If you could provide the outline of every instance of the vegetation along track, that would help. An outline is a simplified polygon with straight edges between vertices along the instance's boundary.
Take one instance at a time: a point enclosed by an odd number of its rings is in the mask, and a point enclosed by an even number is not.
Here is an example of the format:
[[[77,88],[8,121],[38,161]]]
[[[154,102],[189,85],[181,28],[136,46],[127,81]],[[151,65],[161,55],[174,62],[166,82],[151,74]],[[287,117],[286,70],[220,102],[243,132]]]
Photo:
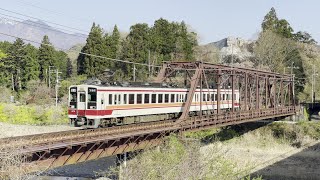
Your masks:
[[[15,148],[23,149],[28,148],[35,146],[43,146],[63,142],[69,141],[76,142],[81,140],[90,139],[97,139],[100,137],[108,135],[119,135],[124,134],[133,133],[137,131],[144,131],[152,129],[159,129],[163,128],[172,127],[176,124],[171,120],[164,121],[150,122],[145,123],[133,124],[120,126],[116,126],[107,128],[89,129],[83,129],[77,130],[65,131],[50,133],[37,134],[33,135],[12,137],[8,138],[4,138],[0,139],[0,148],[8,148],[12,149]]]

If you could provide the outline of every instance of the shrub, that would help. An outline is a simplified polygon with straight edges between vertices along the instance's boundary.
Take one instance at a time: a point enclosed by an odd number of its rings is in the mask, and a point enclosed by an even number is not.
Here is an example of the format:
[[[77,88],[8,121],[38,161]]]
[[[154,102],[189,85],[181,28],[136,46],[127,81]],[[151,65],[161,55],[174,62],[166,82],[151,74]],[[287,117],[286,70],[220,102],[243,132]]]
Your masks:
[[[9,88],[3,87],[1,85],[0,90],[0,103],[9,103],[10,101],[10,96],[12,96],[11,90]]]
[[[243,172],[236,168],[236,164],[233,162],[224,158],[224,154],[215,146],[211,146],[214,148],[208,149],[201,149],[201,144],[199,140],[181,139],[174,135],[172,135],[166,138],[165,143],[157,148],[146,150],[142,153],[138,154],[126,163],[126,167],[122,166],[113,171],[117,174],[120,170],[120,175],[122,179],[148,179],[152,180],[161,179],[214,179],[218,180],[223,179],[238,179],[246,175],[247,172]],[[109,174],[107,175],[111,176],[114,174]]]
[[[0,121],[9,123],[18,124],[44,125],[61,124],[67,123],[67,110],[64,108],[60,106],[57,107],[53,106],[45,107],[47,106],[39,106],[35,105],[31,106],[31,105],[26,106],[26,105],[17,106],[13,104],[0,104]]]

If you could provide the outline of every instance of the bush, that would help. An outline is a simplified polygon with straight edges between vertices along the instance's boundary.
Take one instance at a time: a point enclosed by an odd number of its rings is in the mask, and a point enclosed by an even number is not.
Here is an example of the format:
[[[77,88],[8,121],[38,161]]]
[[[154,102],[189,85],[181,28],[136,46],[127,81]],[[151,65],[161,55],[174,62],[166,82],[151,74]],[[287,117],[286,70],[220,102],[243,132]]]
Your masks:
[[[67,110],[64,108],[60,106],[56,107],[55,106],[43,107],[45,106],[27,105],[17,106],[13,104],[0,104],[0,121],[15,124],[43,125],[62,124],[69,122],[68,121],[67,114]]]
[[[29,93],[24,94],[28,96],[24,97],[26,104],[30,104],[45,105],[52,105],[54,101],[53,100],[52,95],[54,94],[52,89],[51,89],[45,84],[41,82],[37,81],[29,81],[27,85],[27,89],[29,90]]]
[[[10,96],[12,96],[11,90],[8,88],[4,87],[0,87],[0,103],[9,103],[10,101]]]
[[[199,140],[183,139],[171,134],[171,136],[167,137],[164,144],[154,149],[145,150],[144,152],[137,155],[126,163],[126,167],[122,166],[118,169],[114,170],[116,175],[120,171],[120,175],[122,179],[148,179],[152,180],[161,179],[214,179],[218,180],[223,179],[239,179],[248,173],[237,168],[235,162],[226,159],[223,154],[218,148],[206,149],[205,150],[201,149],[201,144]],[[107,175],[111,176],[114,174],[109,174]]]

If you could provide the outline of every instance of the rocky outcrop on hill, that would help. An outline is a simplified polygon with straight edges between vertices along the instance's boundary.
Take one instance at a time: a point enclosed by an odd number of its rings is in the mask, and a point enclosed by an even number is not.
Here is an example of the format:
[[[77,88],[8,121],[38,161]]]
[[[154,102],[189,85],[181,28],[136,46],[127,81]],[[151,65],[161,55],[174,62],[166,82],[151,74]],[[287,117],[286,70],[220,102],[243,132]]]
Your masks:
[[[246,40],[239,38],[232,37],[228,37],[216,42],[209,43],[209,44],[205,46],[211,46],[215,47],[220,50],[220,54],[222,61],[222,63],[236,63],[241,64],[246,62],[253,58],[253,47],[254,43],[255,42]]]

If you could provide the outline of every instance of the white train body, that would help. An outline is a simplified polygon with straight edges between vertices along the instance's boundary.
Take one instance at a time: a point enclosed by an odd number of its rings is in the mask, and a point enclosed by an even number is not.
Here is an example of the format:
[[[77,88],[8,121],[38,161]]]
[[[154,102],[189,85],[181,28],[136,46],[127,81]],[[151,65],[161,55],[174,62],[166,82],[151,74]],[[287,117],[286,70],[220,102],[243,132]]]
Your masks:
[[[102,121],[121,121],[125,118],[155,115],[166,114],[180,114],[183,110],[183,105],[187,98],[188,89],[174,88],[135,87],[100,86],[90,85],[78,85],[76,86],[71,86],[69,90],[69,108],[68,113],[71,124],[78,126],[83,126],[91,128],[95,128],[99,126]],[[208,90],[204,89],[201,94],[200,89],[197,89],[194,95],[192,103],[190,107],[190,112],[198,112],[200,109],[204,111],[217,109],[217,89],[212,89]],[[220,94],[220,109],[228,109],[232,108],[232,89],[221,89]],[[234,107],[239,108],[239,90],[234,90]],[[202,101],[200,98],[202,94]]]

